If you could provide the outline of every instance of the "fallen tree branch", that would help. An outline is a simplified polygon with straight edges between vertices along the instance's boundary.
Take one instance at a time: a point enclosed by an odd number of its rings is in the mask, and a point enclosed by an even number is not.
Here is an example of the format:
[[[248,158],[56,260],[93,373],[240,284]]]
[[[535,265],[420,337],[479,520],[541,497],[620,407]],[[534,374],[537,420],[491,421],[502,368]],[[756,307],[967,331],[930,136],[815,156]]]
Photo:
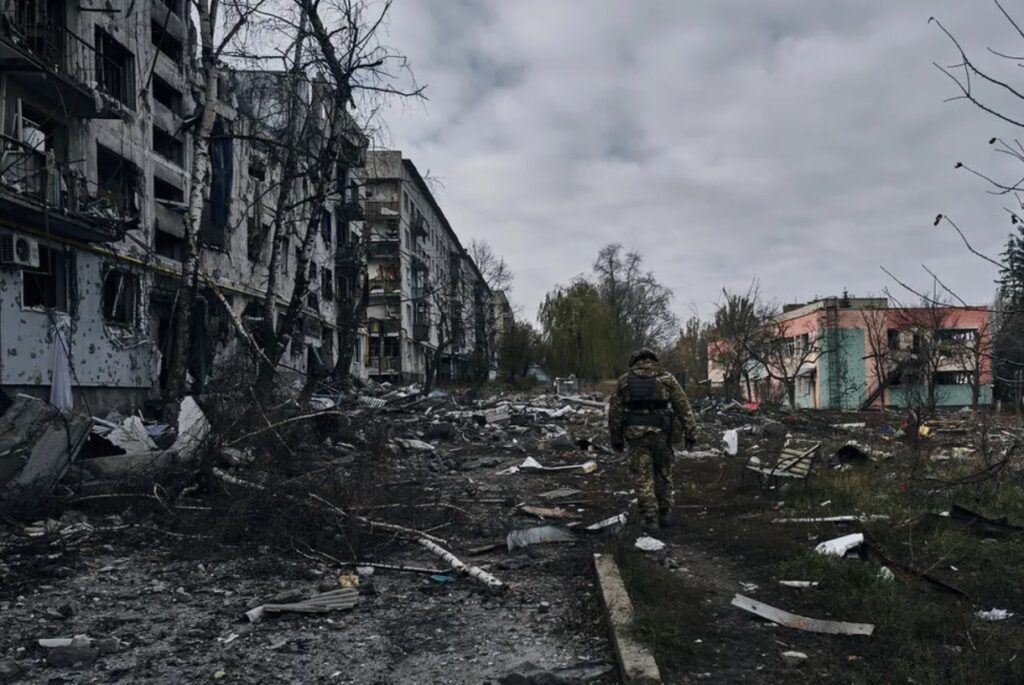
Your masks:
[[[470,577],[484,584],[493,592],[500,592],[506,590],[507,586],[494,576],[475,566],[468,566],[451,553],[429,540],[422,538],[416,541],[423,547],[441,559],[457,572]]]
[[[321,411],[289,418],[258,429],[227,443],[228,446],[233,446],[247,439],[261,434],[268,431],[272,431],[282,426],[301,421],[318,418],[324,416],[346,416],[343,412],[332,409]]]

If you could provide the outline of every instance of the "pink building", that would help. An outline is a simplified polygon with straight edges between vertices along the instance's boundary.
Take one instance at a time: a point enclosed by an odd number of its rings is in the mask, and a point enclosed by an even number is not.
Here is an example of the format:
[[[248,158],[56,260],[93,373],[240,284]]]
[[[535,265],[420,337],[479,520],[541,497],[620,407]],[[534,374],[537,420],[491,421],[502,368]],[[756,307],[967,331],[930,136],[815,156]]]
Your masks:
[[[981,307],[947,307],[891,308],[886,298],[855,298],[847,297],[819,299],[805,304],[787,306],[775,320],[768,352],[760,354],[761,361],[746,361],[736,381],[744,397],[753,401],[785,403],[790,385],[796,406],[808,408],[860,408],[890,406],[965,406],[991,403],[992,389],[988,308]],[[709,377],[714,385],[725,385],[732,345],[717,343],[709,347]]]

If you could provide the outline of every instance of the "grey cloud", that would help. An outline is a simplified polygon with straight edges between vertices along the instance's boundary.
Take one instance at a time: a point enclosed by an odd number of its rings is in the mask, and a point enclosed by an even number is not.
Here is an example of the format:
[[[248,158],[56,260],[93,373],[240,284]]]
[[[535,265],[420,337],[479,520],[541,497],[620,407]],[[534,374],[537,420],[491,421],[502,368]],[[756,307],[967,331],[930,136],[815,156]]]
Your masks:
[[[743,288],[756,276],[768,295],[784,300],[841,292],[876,293],[893,284],[878,268],[882,264],[924,288],[929,285],[920,265],[927,264],[970,301],[989,301],[994,271],[966,254],[955,235],[930,225],[937,211],[954,215],[983,250],[998,252],[1009,228],[998,200],[986,195],[982,183],[952,168],[961,159],[989,169],[1006,168],[986,147],[987,138],[1008,128],[963,103],[942,104],[954,87],[930,63],[954,60],[950,44],[927,19],[935,14],[980,52],[987,45],[1015,49],[994,6],[950,0],[714,2],[580,0],[496,2],[469,0],[399,0],[393,8],[389,41],[410,56],[419,81],[430,84],[427,107],[397,107],[388,113],[392,144],[445,180],[440,200],[460,236],[484,238],[508,259],[518,275],[513,298],[530,313],[550,288],[588,270],[599,245],[616,240],[638,250],[677,295],[677,309],[685,314],[692,304],[706,313],[722,287]]]

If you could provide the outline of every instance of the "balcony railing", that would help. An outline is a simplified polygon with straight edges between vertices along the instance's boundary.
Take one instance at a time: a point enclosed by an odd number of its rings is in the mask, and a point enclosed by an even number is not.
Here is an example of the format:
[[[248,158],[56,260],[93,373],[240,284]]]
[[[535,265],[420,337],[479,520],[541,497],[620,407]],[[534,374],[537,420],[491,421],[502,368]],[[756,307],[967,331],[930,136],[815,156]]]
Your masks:
[[[127,215],[100,191],[90,192],[81,163],[72,164],[55,161],[52,151],[43,149],[42,141],[27,143],[0,133],[0,193],[13,198],[7,213],[13,218],[16,213],[25,221],[38,224],[40,214],[46,214],[53,232],[91,242],[113,241],[122,238],[127,227]]]
[[[392,319],[369,319],[368,331],[371,336],[388,335],[398,335],[401,331],[401,321],[397,318]]]
[[[368,245],[368,257],[371,259],[381,260],[382,259],[398,259],[400,252],[400,248],[398,240],[388,240],[386,241],[371,241]]]
[[[367,200],[364,204],[364,212],[367,221],[393,221],[397,223],[400,216],[400,209],[398,201],[373,201]]]
[[[37,0],[4,0],[0,10],[0,61],[16,64],[11,73],[22,73],[27,79],[41,74],[45,77],[38,82],[41,88],[57,87],[60,91],[62,103],[73,114],[81,116],[104,117],[115,117],[117,113],[107,106],[98,107],[91,91],[98,90],[123,100],[121,91],[131,87],[124,66],[113,61],[98,52],[95,47],[46,13],[44,5]],[[45,78],[46,72],[61,77],[55,81]]]
[[[401,282],[396,279],[383,279],[375,278],[369,280],[368,285],[371,297],[376,296],[400,296],[401,292]]]

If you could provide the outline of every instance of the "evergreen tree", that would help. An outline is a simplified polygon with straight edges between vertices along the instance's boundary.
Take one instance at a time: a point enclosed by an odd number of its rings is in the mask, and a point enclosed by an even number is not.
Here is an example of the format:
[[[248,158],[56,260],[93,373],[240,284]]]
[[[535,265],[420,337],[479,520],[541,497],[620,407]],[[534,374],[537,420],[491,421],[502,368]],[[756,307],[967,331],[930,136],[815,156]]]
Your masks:
[[[1009,401],[1020,401],[1023,388],[1018,380],[1024,368],[1024,226],[1017,224],[1015,233],[1009,235],[1006,247],[1001,256],[1004,264],[999,273],[993,344],[995,381],[995,393],[998,398]]]

